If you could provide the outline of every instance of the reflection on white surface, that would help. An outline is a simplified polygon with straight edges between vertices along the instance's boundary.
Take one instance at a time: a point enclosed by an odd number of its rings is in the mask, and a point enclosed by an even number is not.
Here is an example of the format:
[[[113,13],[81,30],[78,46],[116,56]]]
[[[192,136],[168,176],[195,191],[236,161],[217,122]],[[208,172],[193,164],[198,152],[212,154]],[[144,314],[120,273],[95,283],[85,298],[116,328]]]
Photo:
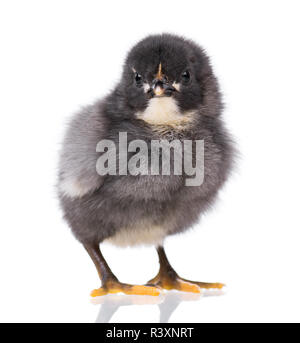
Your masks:
[[[160,323],[168,323],[169,319],[181,302],[190,301],[197,301],[203,297],[224,295],[224,291],[216,290],[205,290],[200,294],[183,292],[171,291],[166,292],[156,297],[152,296],[130,295],[108,295],[99,297],[92,299],[92,303],[96,305],[101,305],[95,323],[109,323],[113,316],[121,306],[141,305],[158,306],[160,313]]]

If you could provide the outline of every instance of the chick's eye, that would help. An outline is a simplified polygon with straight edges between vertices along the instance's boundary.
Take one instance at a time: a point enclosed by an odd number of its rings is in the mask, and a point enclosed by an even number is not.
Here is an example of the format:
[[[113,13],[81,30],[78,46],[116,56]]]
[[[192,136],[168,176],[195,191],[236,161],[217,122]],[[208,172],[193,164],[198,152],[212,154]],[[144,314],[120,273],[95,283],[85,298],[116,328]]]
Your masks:
[[[142,76],[140,74],[136,73],[135,74],[135,82],[138,84],[140,84],[142,80]]]
[[[190,73],[188,71],[184,71],[186,72],[183,72],[181,76],[182,82],[187,83],[190,79]]]

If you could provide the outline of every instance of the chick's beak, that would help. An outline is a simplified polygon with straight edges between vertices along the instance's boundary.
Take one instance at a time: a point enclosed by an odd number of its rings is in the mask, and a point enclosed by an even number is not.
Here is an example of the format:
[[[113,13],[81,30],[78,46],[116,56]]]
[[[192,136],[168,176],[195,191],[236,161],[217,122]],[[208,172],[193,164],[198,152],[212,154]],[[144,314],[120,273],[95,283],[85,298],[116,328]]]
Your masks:
[[[152,83],[152,84],[151,88],[154,95],[155,96],[163,96],[165,95],[170,96],[176,89],[170,84],[166,81],[162,79],[154,79]]]
[[[176,89],[169,83],[167,77],[163,74],[162,69],[162,64],[160,63],[158,67],[158,71],[157,72],[150,88],[151,95],[154,96],[158,97],[165,96],[171,96]]]
[[[164,85],[162,81],[157,79],[153,81],[152,86],[153,93],[157,96],[160,96],[164,94]]]

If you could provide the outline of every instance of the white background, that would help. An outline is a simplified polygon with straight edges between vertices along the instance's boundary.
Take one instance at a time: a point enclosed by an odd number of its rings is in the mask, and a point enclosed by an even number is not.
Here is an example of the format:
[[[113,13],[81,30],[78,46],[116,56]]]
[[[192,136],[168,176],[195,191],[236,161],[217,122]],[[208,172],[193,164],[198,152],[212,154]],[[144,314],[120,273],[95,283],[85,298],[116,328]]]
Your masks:
[[[228,127],[235,136],[241,155],[236,172],[222,192],[214,210],[207,214],[194,231],[166,240],[166,250],[175,268],[183,277],[205,281],[218,281],[227,283],[228,291],[225,296],[201,298],[197,301],[182,301],[170,318],[170,322],[284,322],[300,320],[299,231],[299,139],[300,115],[299,82],[300,78],[299,17],[299,1],[113,1],[12,1],[0,1],[0,107],[1,191],[0,248],[0,322],[95,322],[101,306],[90,303],[89,291],[100,286],[95,268],[83,248],[72,236],[58,207],[55,191],[57,156],[67,118],[82,105],[90,103],[109,92],[119,78],[124,57],[131,46],[147,34],[165,32],[177,33],[193,39],[207,49],[222,87],[226,104],[224,116]],[[157,272],[158,263],[154,248],[117,249],[108,245],[103,247],[103,252],[116,275],[124,282],[144,283]],[[120,307],[112,318],[111,322],[158,322],[159,306],[144,303],[143,299],[124,300],[142,303],[138,305]]]

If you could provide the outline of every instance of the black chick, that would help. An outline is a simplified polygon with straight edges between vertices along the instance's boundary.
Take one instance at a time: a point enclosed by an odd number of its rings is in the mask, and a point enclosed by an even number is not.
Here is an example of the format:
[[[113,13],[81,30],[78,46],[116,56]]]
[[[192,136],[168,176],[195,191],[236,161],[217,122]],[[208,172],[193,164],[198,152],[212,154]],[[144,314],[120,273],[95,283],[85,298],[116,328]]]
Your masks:
[[[222,106],[218,84],[205,52],[192,41],[170,34],[148,36],[137,44],[129,53],[125,62],[121,80],[110,94],[103,99],[77,113],[71,121],[64,140],[60,159],[58,193],[64,216],[76,237],[84,246],[95,264],[103,287],[92,292],[92,296],[121,292],[128,294],[141,294],[158,295],[161,289],[174,289],[192,292],[200,292],[201,288],[222,288],[223,284],[196,282],[186,280],[178,276],[168,261],[162,243],[166,236],[185,231],[198,221],[199,217],[212,205],[231,168],[233,151],[231,142],[220,117]],[[204,141],[204,176],[202,184],[187,187],[188,175],[183,171],[180,176],[172,169],[169,175],[163,175],[160,164],[158,176],[147,173],[150,167],[144,165],[140,171],[134,175],[124,172],[124,166],[120,162],[123,147],[136,139],[144,141],[149,149],[147,154],[151,155],[151,141],[160,139],[164,142],[189,140],[193,142],[200,140]],[[144,286],[131,285],[120,283],[107,264],[101,253],[99,246],[105,240],[121,245],[152,244],[156,246],[160,263],[160,269],[157,275]],[[100,156],[109,155],[107,151],[96,149],[98,143],[103,140],[116,143],[116,154],[109,157],[116,157],[116,173],[101,173],[96,167]],[[127,143],[119,147],[120,133],[127,133]],[[126,163],[135,153],[131,151],[126,158]],[[191,152],[192,159],[195,163],[195,154]],[[171,160],[175,159],[175,152]]]

